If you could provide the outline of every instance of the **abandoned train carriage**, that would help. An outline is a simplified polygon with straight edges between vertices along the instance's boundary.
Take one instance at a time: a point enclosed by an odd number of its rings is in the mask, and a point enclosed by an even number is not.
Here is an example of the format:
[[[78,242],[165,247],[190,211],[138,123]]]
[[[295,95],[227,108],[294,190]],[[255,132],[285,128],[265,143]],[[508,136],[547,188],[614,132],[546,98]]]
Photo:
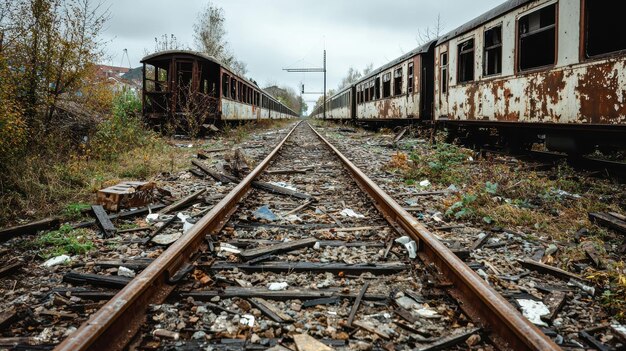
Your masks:
[[[191,51],[172,50],[157,53],[147,56],[141,61],[143,65],[143,116],[152,125],[161,125],[166,119],[184,119],[186,115],[193,114],[202,118],[201,124],[212,124],[222,121],[237,121],[286,118],[296,117],[297,114],[258,87],[256,83],[238,75],[212,57],[205,54]]]
[[[626,140],[626,38],[620,28],[625,6],[622,2],[611,2],[592,0],[511,0],[440,38],[435,49],[435,74],[436,118],[454,129],[459,127],[471,132],[486,126],[495,127],[510,145],[522,146],[544,136],[548,148],[573,153],[589,152],[595,145],[624,147]]]
[[[416,49],[389,63],[375,70],[355,83],[327,99],[327,119],[354,119],[374,121],[396,120],[400,119],[411,120],[432,120],[433,104],[433,55],[435,42],[431,42]],[[312,114],[312,118],[323,118],[323,107],[319,106]]]
[[[451,132],[483,143],[497,129],[498,137],[512,147],[525,147],[544,138],[548,149],[577,154],[589,152],[596,146],[607,148],[626,148],[626,39],[620,26],[626,3],[588,0],[510,0],[439,38],[435,44],[428,44],[390,63],[353,85],[351,117],[358,120],[393,120],[427,121],[432,118],[437,125],[445,125]],[[336,95],[327,100],[327,117],[337,115],[332,102]],[[322,108],[317,108],[312,117],[322,118]]]
[[[433,104],[432,85],[433,57],[434,41],[410,52],[367,75],[355,84],[356,98],[356,113],[355,118],[366,120],[382,120],[395,119],[428,120],[432,119]]]

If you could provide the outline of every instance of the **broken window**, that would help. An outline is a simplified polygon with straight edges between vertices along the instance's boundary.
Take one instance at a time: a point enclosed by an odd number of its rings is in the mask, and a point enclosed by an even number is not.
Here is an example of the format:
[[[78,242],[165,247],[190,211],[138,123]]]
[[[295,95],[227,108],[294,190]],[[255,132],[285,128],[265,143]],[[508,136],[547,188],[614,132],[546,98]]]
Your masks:
[[[556,5],[550,5],[523,17],[519,21],[519,69],[522,71],[556,64]]]
[[[381,88],[380,83],[380,77],[376,77],[375,82],[375,99],[380,99],[381,95],[380,88]]]
[[[391,74],[390,72],[383,75],[383,98],[387,98],[390,97],[391,93]]]
[[[402,94],[402,68],[399,68],[394,71],[394,95],[398,95]]]
[[[626,36],[618,33],[619,29],[618,24],[623,20],[624,6],[623,2],[608,4],[602,1],[586,0],[584,12],[586,17],[585,20],[585,53],[587,58],[626,50]]]
[[[443,93],[447,93],[448,87],[449,76],[448,75],[448,54],[449,53],[445,52],[440,55],[441,75],[441,80],[440,85],[442,94]]]
[[[374,80],[371,80],[369,83],[369,88],[370,100],[373,101],[376,99],[375,92],[375,84]]]
[[[474,39],[470,39],[458,45],[458,82],[460,83],[469,82],[474,80]]]
[[[411,61],[408,65],[408,70],[407,85],[408,93],[411,94],[413,93],[414,87],[414,63],[412,62]]]
[[[222,92],[224,97],[228,97],[229,93],[229,87],[230,77],[225,72],[222,77]]]
[[[237,85],[236,84],[237,82],[235,78],[231,78],[231,99],[236,100]]]
[[[499,74],[502,72],[502,27],[500,26],[485,31],[484,36],[484,75],[487,76]]]

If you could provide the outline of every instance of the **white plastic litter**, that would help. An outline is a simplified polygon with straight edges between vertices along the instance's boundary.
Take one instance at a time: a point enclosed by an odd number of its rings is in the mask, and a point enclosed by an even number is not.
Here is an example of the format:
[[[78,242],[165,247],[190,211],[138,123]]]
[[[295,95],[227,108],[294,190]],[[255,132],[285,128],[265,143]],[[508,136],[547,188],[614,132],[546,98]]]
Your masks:
[[[595,288],[591,286],[588,286],[574,279],[570,279],[570,280],[568,283],[569,286],[575,286],[581,289],[588,294],[592,296],[596,295],[595,294]]]
[[[365,218],[365,216],[357,213],[351,209],[345,209],[341,211],[341,215],[345,217],[360,218]]]
[[[300,223],[304,221],[299,217],[296,215],[289,215],[284,219],[292,223]]]
[[[159,214],[157,213],[150,213],[146,218],[146,222],[151,223],[158,221],[159,217]]]
[[[118,276],[122,276],[132,278],[136,276],[136,273],[132,270],[128,268],[123,266],[119,266],[117,272]]]
[[[42,264],[46,267],[51,267],[67,263],[69,263],[71,260],[70,256],[66,255],[62,255],[55,257],[51,258]]]
[[[452,184],[446,189],[449,193],[450,192],[454,193],[459,191],[459,190],[456,185]]]
[[[288,287],[288,283],[284,282],[279,282],[281,283],[271,283],[268,285],[268,289],[272,291],[275,291],[284,290]]]
[[[226,252],[236,254],[242,253],[240,252],[242,251],[235,246],[234,246],[227,243],[221,243],[219,248],[219,252]]]
[[[427,187],[431,185],[430,181],[426,179],[426,180],[421,181],[419,184],[421,187]]]
[[[320,242],[316,242],[313,247],[313,249],[318,250],[322,247],[321,246]]]
[[[419,316],[425,318],[438,318],[440,317],[438,313],[436,311],[426,308],[421,308],[416,311]]]
[[[540,317],[550,313],[549,309],[544,303],[540,301],[536,301],[528,299],[518,299],[517,301],[520,306],[522,310],[522,314],[532,323],[536,325],[545,326],[549,326],[544,322],[542,321]]]
[[[186,220],[192,217],[183,214],[179,212],[178,214],[177,212],[177,216],[183,223],[183,233],[187,233],[187,231],[193,227],[194,223],[191,223]]]
[[[416,242],[406,235],[395,240],[398,243],[404,245],[409,255],[409,258],[414,259],[416,258],[416,254],[417,248]]]
[[[403,297],[400,297],[395,300],[398,305],[405,309],[410,310],[415,308],[416,309],[420,307],[420,305],[414,300],[413,299],[406,296],[401,296]]]
[[[284,182],[269,182],[270,184],[281,187],[294,191],[297,191],[297,188],[292,185],[289,184]]]
[[[254,315],[246,314],[244,315],[242,315],[240,319],[240,324],[245,325],[246,325],[249,327],[254,327],[255,319]]]
[[[432,219],[437,222],[442,222],[443,220],[441,216],[444,215],[440,212],[437,212],[431,216]]]

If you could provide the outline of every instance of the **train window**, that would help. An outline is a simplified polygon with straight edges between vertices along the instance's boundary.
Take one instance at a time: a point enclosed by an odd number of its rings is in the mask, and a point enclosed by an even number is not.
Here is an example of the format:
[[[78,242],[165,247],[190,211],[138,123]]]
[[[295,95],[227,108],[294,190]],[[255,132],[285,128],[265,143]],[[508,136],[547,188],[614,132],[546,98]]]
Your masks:
[[[586,0],[585,3],[585,53],[587,58],[616,52],[626,50],[626,36],[622,35],[616,35],[619,28],[615,26],[622,21],[624,10],[624,3],[611,3],[610,6],[603,1]]]
[[[390,72],[383,75],[383,98],[387,98],[390,97],[391,93],[391,74]]]
[[[485,31],[484,36],[484,75],[487,76],[499,74],[502,72],[502,27],[500,26]]]
[[[394,71],[394,95],[400,95],[402,92],[402,68],[399,68]]]
[[[365,102],[365,96],[364,87],[365,86],[361,85],[360,98],[360,100],[361,104]]]
[[[230,77],[225,72],[222,77],[222,92],[224,97],[228,97],[229,91],[229,87]]]
[[[550,5],[523,17],[519,21],[519,69],[522,71],[556,64],[556,5]]]
[[[458,82],[460,83],[469,82],[474,80],[474,39],[470,39],[458,45]]]
[[[369,88],[369,83],[365,83],[364,86],[364,94],[365,98],[364,100],[365,102],[369,102],[370,101]]]
[[[238,100],[241,102],[245,101],[244,100],[245,93],[244,89],[244,85],[242,82],[238,82]]]
[[[411,94],[413,93],[414,87],[414,63],[412,62],[411,61],[408,65],[408,70],[407,85],[408,93]]]
[[[443,52],[440,57],[441,67],[441,80],[440,85],[442,94],[443,93],[447,93],[448,87],[449,76],[448,75],[448,52]]]
[[[373,79],[371,82],[370,80],[369,86],[370,100],[373,101],[376,99],[375,92],[375,83]]]
[[[380,77],[376,77],[375,82],[375,99],[380,99],[381,95],[381,91]]]
[[[233,78],[231,78],[231,99],[235,100],[236,98],[236,94],[237,88],[236,83],[237,83],[235,79]]]

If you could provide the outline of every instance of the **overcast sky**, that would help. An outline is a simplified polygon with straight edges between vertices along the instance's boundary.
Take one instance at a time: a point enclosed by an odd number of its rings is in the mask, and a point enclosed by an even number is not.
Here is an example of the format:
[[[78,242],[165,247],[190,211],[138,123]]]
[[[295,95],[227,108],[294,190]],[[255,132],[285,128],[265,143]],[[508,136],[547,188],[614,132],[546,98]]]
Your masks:
[[[323,91],[323,78],[321,74],[286,73],[282,68],[321,67],[324,47],[327,51],[327,89],[336,88],[350,66],[362,70],[369,62],[378,67],[418,46],[417,33],[427,27],[434,27],[437,15],[441,14],[444,33],[466,22],[500,4],[505,0],[386,0],[213,0],[214,4],[224,9],[226,20],[227,38],[231,49],[239,59],[247,64],[249,77],[257,81],[262,86],[272,83],[289,86],[298,91],[299,82],[304,82],[306,91]],[[121,61],[123,50],[128,49],[131,67],[136,67],[147,50],[154,51],[154,38],[173,33],[179,41],[195,49],[193,37],[193,24],[208,0],[105,0],[110,5],[111,19],[102,37],[108,42],[107,51],[110,58],[106,64],[128,66],[128,60]],[[306,95],[305,100],[315,101],[319,96]]]

